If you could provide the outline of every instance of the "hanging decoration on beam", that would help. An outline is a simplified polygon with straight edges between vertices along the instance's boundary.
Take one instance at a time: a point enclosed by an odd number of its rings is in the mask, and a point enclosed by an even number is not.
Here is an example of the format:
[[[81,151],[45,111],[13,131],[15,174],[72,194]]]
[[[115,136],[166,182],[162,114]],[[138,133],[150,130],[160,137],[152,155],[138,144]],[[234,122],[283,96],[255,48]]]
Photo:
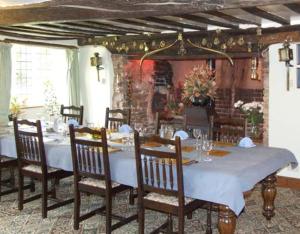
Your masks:
[[[279,54],[279,61],[284,62],[285,62],[286,68],[286,77],[287,91],[289,91],[290,87],[290,73],[289,68],[293,66],[290,63],[291,60],[293,60],[293,51],[290,47],[290,44],[288,40],[286,40],[283,44],[283,48],[281,48],[278,50]]]

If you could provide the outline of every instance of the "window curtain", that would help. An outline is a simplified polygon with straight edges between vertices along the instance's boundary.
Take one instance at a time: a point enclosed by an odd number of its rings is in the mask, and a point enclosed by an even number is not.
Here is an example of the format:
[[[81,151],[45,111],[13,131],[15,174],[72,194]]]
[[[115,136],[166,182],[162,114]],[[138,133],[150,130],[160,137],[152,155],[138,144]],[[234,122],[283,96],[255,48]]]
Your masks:
[[[79,106],[80,106],[80,92],[79,73],[79,66],[78,53],[78,49],[67,49],[66,51],[68,68],[67,77],[69,89],[69,101],[70,105]]]
[[[4,43],[0,43],[0,95],[0,125],[4,125],[8,123],[8,119],[9,109],[11,90],[11,75],[12,71],[11,66],[12,66],[11,57],[11,47],[13,47],[9,44]]]

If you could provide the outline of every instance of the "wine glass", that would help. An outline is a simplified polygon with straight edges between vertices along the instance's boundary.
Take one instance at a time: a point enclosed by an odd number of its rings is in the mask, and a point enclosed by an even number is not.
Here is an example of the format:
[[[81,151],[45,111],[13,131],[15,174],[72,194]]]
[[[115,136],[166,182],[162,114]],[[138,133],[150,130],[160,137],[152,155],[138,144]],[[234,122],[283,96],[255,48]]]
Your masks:
[[[213,148],[213,141],[208,139],[204,139],[202,145],[202,150],[206,152],[205,157],[204,156],[203,161],[208,161],[206,162],[212,161],[212,159],[209,155],[210,152]]]
[[[200,138],[202,137],[202,133],[201,129],[197,128],[194,128],[193,131],[193,135],[196,139],[196,148],[198,149],[200,145]]]

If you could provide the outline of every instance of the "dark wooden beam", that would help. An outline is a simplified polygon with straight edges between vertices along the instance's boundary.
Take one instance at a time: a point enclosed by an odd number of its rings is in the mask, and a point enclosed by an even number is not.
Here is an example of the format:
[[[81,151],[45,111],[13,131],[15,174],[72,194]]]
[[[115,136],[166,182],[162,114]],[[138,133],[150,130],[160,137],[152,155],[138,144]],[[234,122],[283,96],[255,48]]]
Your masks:
[[[133,28],[131,27],[138,28],[143,28],[144,32],[158,32],[158,33],[166,29],[158,27],[153,27],[148,25],[144,23],[132,21],[133,20],[123,19],[116,19],[114,20],[109,20],[109,22],[114,22],[123,24],[128,25],[128,28]]]
[[[112,25],[108,23],[101,22],[95,21],[83,21],[79,22],[75,22],[82,25],[98,27],[102,29],[104,29],[108,31],[112,31],[128,33],[132,33],[139,34],[144,33],[142,32],[144,31],[131,28],[127,28],[118,26]]]
[[[237,29],[240,27],[237,25],[231,24],[223,22],[221,22],[213,20],[200,16],[184,14],[180,15],[175,15],[177,16],[183,19],[184,19],[196,22],[207,24],[223,27],[228,28],[232,28]]]
[[[161,31],[164,30],[173,30],[177,31],[179,29],[171,26],[166,26],[154,24],[153,23],[148,21],[140,22],[135,21],[130,19],[119,19],[115,20],[110,20],[113,22],[117,22],[126,24],[136,26],[150,28]]]
[[[75,28],[71,26],[66,25],[54,24],[40,24],[37,26],[42,26],[44,28],[59,29],[65,32],[69,32],[84,33],[91,35],[91,34],[95,36],[105,36],[106,34],[107,33],[100,32],[89,30]]]
[[[185,23],[183,23],[175,21],[165,19],[152,17],[141,18],[145,20],[161,24],[174,26],[184,28],[186,28],[198,30],[206,30],[206,28],[204,27],[193,25]]]
[[[290,22],[287,20],[281,17],[268,12],[256,7],[250,7],[248,8],[241,8],[245,11],[251,14],[258,16],[262,18],[267,19],[280,24],[285,25],[290,25]]]
[[[259,26],[262,24],[259,24],[253,21],[246,20],[239,18],[236,17],[231,15],[225,14],[224,12],[216,11],[208,11],[210,12],[206,12],[204,13],[209,14],[226,20],[229,21],[239,24],[251,24]]]
[[[282,4],[283,0],[254,0],[248,1],[226,0],[174,0],[170,1],[164,0],[161,1],[157,0],[112,0],[103,0],[99,1],[91,0],[53,0],[38,4],[24,5],[15,7],[1,8],[0,21],[0,25],[13,25],[26,23],[43,22],[87,20],[98,19],[137,18],[154,17],[181,14],[191,14],[208,11],[223,9],[230,9],[242,7],[248,7],[261,6],[271,4]],[[284,3],[295,3],[300,1],[294,0],[285,0]]]
[[[47,37],[43,36],[29,35],[22,33],[24,34],[9,32],[2,30],[0,30],[0,35],[10,36],[13,37],[20,38],[24,38],[36,40],[75,40],[79,38],[73,37]]]
[[[155,22],[143,19],[138,19],[146,23],[147,25],[156,26],[164,27],[165,30],[169,30],[181,32],[183,31],[183,27],[172,26],[170,25],[157,23]]]
[[[1,27],[0,25],[0,30],[2,30],[14,32],[22,32],[27,33],[44,35],[59,36],[64,36],[78,38],[83,38],[87,37],[87,35],[71,33],[66,33],[57,31],[49,30],[44,30],[33,28],[22,26],[16,27],[18,26],[8,27]],[[88,35],[91,37],[93,37],[93,35]]]
[[[291,10],[299,14],[300,14],[300,4],[298,3],[287,3],[289,4],[284,4],[284,6],[285,6]]]

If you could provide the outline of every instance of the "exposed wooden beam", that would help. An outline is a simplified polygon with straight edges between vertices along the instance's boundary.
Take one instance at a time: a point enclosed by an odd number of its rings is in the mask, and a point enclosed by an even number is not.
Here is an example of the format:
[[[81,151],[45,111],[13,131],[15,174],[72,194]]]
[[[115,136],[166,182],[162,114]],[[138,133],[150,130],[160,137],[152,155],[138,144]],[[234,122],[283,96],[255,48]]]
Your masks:
[[[157,26],[161,26],[165,28],[165,30],[169,30],[176,31],[180,32],[183,31],[183,27],[171,26],[172,25],[162,24],[158,23],[143,19],[137,19],[140,20],[144,22],[148,25]]]
[[[109,22],[114,22],[123,24],[128,25],[129,28],[134,27],[143,28],[144,32],[158,32],[158,33],[165,29],[160,28],[159,26],[157,27],[153,27],[146,24],[145,23],[137,22],[131,20],[125,19],[117,19],[113,20],[109,20]]]
[[[145,21],[143,22],[135,21],[131,19],[130,20],[128,19],[120,19],[116,20],[110,20],[113,21],[123,23],[135,26],[145,27],[150,28],[157,29],[161,31],[162,30],[171,30],[170,27],[174,30],[175,29],[170,26],[164,26],[151,23],[153,22]],[[177,27],[175,31],[179,29]],[[150,23],[147,23],[148,22]]]
[[[79,22],[75,22],[81,25],[85,25],[89,27],[91,26],[96,27],[107,30],[108,31],[112,31],[128,33],[133,33],[140,34],[144,31],[140,30],[137,30],[137,29],[121,27],[105,23],[96,21],[83,21]]]
[[[257,7],[251,7],[247,8],[241,8],[245,11],[251,14],[258,16],[262,18],[267,19],[280,24],[285,25],[290,25],[290,22],[287,20],[281,17],[268,12],[261,9]]]
[[[73,37],[47,37],[43,36],[29,35],[22,33],[24,34],[9,32],[1,30],[0,30],[0,35],[11,36],[11,37],[22,38],[26,38],[36,40],[75,40],[79,38]]]
[[[289,9],[295,12],[300,14],[300,4],[298,3],[287,3],[289,4],[285,4],[283,5],[289,8]]]
[[[210,12],[206,12],[204,13],[209,14],[226,20],[229,21],[240,24],[251,24],[259,26],[261,25],[253,21],[246,20],[239,18],[236,17],[231,15],[225,14],[224,12],[218,11],[208,11]]]
[[[65,32],[70,32],[85,33],[91,35],[91,34],[95,36],[105,36],[106,34],[107,33],[100,32],[89,30],[75,28],[71,26],[56,24],[39,24],[39,26],[42,26],[44,28],[59,29]]]
[[[188,24],[175,21],[160,18],[150,17],[145,17],[147,18],[142,18],[144,19],[148,21],[149,21],[166,25],[176,26],[177,27],[193,29],[198,30],[206,30],[206,28],[204,27]]]
[[[82,20],[128,18],[137,18],[154,17],[181,14],[191,14],[201,12],[223,9],[230,9],[242,7],[254,7],[272,4],[282,4],[283,0],[253,0],[249,1],[243,0],[238,1],[236,0],[176,0],[169,1],[165,0],[160,1],[158,0],[112,0],[103,0],[99,1],[91,0],[52,0],[44,3],[27,5],[9,8],[1,8],[0,21],[0,25],[13,25],[26,23],[60,21]],[[285,0],[284,3],[297,3],[297,0]]]
[[[77,38],[88,37],[85,35],[81,34],[67,33],[50,30],[43,30],[27,27],[22,26],[16,27],[18,26],[10,27],[1,27],[0,25],[0,30],[2,30],[14,32],[23,32],[27,33],[44,35],[59,36],[65,36]],[[94,35],[90,35],[91,37]]]
[[[59,44],[47,43],[42,42],[28,41],[19,40],[11,39],[7,39],[3,40],[3,42],[8,43],[21,44],[32,45],[39,46],[52,47],[56,48],[73,49],[78,49],[78,47],[74,46],[63,45]]]
[[[194,15],[183,14],[181,15],[175,15],[177,16],[183,19],[184,19],[196,22],[207,24],[223,27],[228,28],[234,28],[236,29],[240,27],[237,25],[217,21],[205,18],[205,17]]]

